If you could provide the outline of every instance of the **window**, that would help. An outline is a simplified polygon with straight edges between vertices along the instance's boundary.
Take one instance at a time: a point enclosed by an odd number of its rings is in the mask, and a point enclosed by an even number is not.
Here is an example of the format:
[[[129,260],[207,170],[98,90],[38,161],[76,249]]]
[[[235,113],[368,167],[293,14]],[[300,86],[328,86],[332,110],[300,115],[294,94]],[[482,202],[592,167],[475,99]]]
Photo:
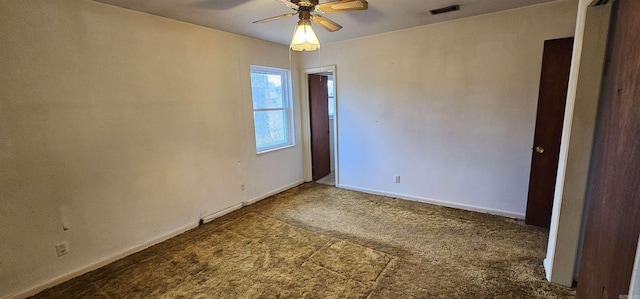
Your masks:
[[[327,86],[328,90],[328,113],[330,118],[333,118],[335,115],[335,104],[334,85],[333,76],[328,76]]]
[[[257,154],[290,146],[294,144],[293,139],[292,108],[290,92],[289,72],[287,70],[257,66],[251,66],[251,80],[256,146]]]

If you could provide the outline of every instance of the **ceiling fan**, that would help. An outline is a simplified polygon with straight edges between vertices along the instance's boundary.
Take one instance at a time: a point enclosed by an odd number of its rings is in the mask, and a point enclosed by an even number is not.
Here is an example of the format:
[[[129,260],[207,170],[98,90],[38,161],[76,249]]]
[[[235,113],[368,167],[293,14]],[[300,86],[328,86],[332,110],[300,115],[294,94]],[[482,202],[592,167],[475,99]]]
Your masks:
[[[311,51],[320,47],[319,42],[311,26],[311,22],[316,24],[331,32],[341,30],[342,26],[327,18],[319,14],[312,14],[312,12],[317,13],[324,13],[339,12],[357,10],[366,10],[368,6],[367,0],[338,0],[319,4],[319,0],[276,0],[281,2],[295,11],[295,13],[289,13],[256,21],[252,23],[263,23],[297,15],[300,17],[290,46],[292,50],[300,51],[304,50]]]

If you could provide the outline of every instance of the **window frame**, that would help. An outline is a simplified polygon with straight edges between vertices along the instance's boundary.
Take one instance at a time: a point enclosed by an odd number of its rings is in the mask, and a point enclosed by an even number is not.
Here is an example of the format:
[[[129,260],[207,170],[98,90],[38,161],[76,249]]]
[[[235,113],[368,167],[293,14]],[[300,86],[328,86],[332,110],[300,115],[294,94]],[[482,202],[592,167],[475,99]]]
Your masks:
[[[264,66],[256,65],[250,65],[250,73],[251,101],[253,120],[254,141],[257,155],[295,146],[295,136],[294,132],[295,128],[293,114],[292,86],[290,70]],[[255,108],[255,104],[253,96],[253,82],[251,79],[251,73],[256,73],[278,75],[282,78],[281,86],[283,99],[282,100],[282,107],[274,108]],[[256,121],[255,116],[256,112],[264,112],[266,111],[281,111],[285,112],[285,120],[286,122],[284,126],[286,142],[284,142],[268,146],[259,147],[258,144],[256,132]]]

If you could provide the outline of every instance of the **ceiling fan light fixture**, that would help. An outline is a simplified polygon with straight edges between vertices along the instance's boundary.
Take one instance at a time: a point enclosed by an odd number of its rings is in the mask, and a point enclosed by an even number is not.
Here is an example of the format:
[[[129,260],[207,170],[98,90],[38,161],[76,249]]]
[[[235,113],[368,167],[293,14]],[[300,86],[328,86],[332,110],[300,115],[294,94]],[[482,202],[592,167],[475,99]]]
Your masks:
[[[309,19],[300,19],[296,27],[290,46],[291,49],[295,51],[312,51],[316,50],[321,47],[318,38],[313,30]]]

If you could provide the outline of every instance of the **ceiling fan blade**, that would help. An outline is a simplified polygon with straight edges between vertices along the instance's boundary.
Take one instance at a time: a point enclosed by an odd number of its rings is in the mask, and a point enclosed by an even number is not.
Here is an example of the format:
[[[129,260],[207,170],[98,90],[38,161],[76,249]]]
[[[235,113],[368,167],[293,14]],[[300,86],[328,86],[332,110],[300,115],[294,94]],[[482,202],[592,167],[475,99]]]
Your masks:
[[[356,10],[364,10],[368,9],[368,4],[366,0],[338,0],[336,1],[328,2],[317,5],[317,10],[324,12],[336,12]]]
[[[298,10],[299,8],[299,6],[298,5],[287,0],[276,0],[295,10]]]
[[[325,17],[318,15],[314,15],[311,17],[313,22],[327,30],[331,32],[333,32],[341,29],[343,27],[342,26]]]
[[[293,16],[297,14],[295,13],[288,13],[282,15],[268,18],[252,22],[253,23],[263,23],[271,21],[278,20],[283,18]]]

